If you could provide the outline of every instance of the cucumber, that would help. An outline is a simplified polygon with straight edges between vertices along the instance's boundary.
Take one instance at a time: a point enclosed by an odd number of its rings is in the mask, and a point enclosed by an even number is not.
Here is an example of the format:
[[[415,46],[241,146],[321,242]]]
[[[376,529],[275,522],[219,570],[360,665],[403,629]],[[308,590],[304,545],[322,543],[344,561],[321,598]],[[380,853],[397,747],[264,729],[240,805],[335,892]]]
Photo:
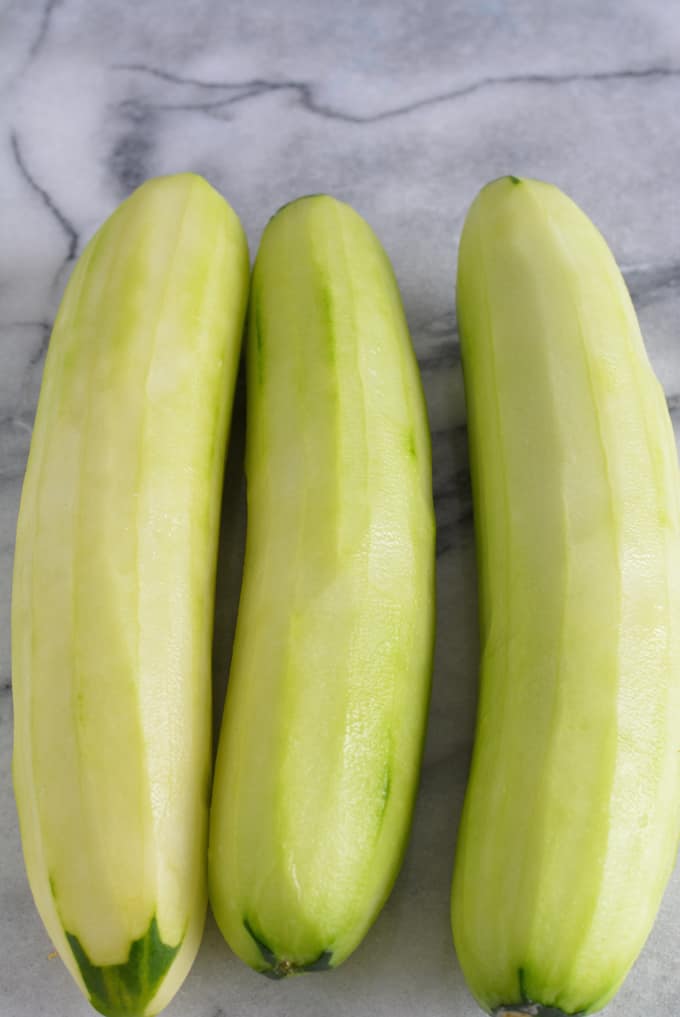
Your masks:
[[[429,695],[434,621],[434,527],[429,429],[419,374],[392,269],[371,229],[350,207],[327,196],[310,196],[283,207],[266,227],[254,269],[249,310],[246,458],[248,517],[244,574],[231,669],[215,770],[209,845],[209,897],[221,931],[234,951],[252,967],[275,978],[297,971],[335,968],[360,942],[388,896],[402,858],[416,790]]]
[[[467,215],[460,247],[457,302],[467,405],[480,592],[481,680],[473,761],[458,842],[452,893],[452,925],[460,964],[475,998],[489,1012],[539,1015],[588,1014],[601,1008],[616,993],[649,933],[674,862],[680,831],[680,504],[676,448],[663,391],[653,374],[624,281],[602,236],[570,199],[547,183],[507,177],[484,187]]]
[[[212,603],[224,453],[247,294],[249,267],[246,241],[237,216],[203,179],[187,174],[148,181],[123,203],[86,246],[66,289],[49,345],[19,513],[13,587],[14,781],[26,867],[34,899],[51,939],[78,985],[98,1010],[110,1017],[155,1014],[175,993],[190,968],[202,934],[207,894],[207,820],[211,758],[211,655]]]

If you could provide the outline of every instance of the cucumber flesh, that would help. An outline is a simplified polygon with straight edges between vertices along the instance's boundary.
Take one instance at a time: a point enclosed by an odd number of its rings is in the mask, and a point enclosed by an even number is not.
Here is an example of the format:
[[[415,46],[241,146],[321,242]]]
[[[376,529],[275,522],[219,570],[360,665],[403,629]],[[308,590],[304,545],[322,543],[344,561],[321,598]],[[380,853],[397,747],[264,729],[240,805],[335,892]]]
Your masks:
[[[49,346],[19,514],[13,587],[14,780],[25,860],[32,892],[50,937],[76,981],[102,1014],[154,1014],[174,994],[192,963],[202,932],[206,900],[205,864],[210,763],[212,602],[224,453],[248,284],[248,253],[240,223],[225,201],[200,177],[186,174],[148,181],[121,205],[87,245],[66,288]]]
[[[247,445],[248,521],[243,587],[213,791],[209,861],[211,905],[227,942],[249,965],[274,977],[337,966],[361,941],[388,895],[402,858],[416,789],[429,692],[434,619],[434,532],[429,431],[418,371],[392,270],[368,224],[347,206],[323,195],[290,203],[273,218],[265,231],[254,271],[249,312]]]
[[[461,241],[457,298],[467,405],[479,577],[482,654],[477,729],[472,767],[457,848],[452,900],[454,938],[461,966],[474,995],[487,1011],[592,1013],[615,994],[649,933],[674,862],[680,830],[680,504],[676,447],[663,393],[652,372],[624,281],[601,235],[577,207],[555,188],[537,181],[504,179],[485,187],[468,213]]]

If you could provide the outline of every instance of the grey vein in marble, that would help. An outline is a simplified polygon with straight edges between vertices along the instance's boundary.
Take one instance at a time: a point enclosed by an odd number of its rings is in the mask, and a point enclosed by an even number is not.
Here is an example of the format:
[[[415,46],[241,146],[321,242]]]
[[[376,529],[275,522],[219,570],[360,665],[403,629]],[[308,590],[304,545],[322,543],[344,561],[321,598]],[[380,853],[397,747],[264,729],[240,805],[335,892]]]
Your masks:
[[[28,63],[36,58],[46,40],[49,29],[50,22],[54,11],[60,4],[62,0],[47,0],[44,7],[36,36],[30,47],[28,55]]]
[[[517,85],[536,85],[559,86],[582,82],[589,83],[644,79],[680,77],[680,67],[660,67],[567,74],[526,74],[481,78],[466,85],[391,108],[368,114],[354,114],[323,102],[317,97],[314,83],[300,80],[277,80],[255,79],[236,82],[208,81],[181,76],[160,68],[138,64],[112,64],[112,70],[137,72],[158,78],[167,83],[191,86],[203,90],[235,93],[221,99],[203,102],[149,104],[149,108],[157,110],[192,110],[216,115],[232,106],[272,92],[293,92],[304,110],[316,115],[353,124],[370,124],[399,117],[436,105],[472,95],[482,90]]]
[[[76,258],[78,251],[78,233],[72,224],[56,205],[50,195],[34,178],[30,172],[23,157],[16,129],[10,132],[10,140],[12,152],[16,165],[21,175],[28,185],[40,199],[64,233],[67,246],[65,257],[56,274],[58,278],[65,267]]]

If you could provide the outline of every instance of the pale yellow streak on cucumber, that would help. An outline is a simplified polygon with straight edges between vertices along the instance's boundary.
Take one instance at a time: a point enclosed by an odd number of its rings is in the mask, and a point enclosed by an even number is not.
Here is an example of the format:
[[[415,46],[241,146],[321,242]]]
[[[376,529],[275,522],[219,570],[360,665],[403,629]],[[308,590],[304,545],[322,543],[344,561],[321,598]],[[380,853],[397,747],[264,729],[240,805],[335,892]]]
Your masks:
[[[148,374],[145,389],[146,411],[138,515],[140,589],[161,591],[168,572],[185,575],[184,594],[158,600],[152,596],[140,597],[140,675],[140,696],[148,749],[159,890],[157,911],[160,930],[167,943],[186,936],[175,964],[180,981],[193,959],[203,928],[203,913],[190,905],[193,900],[205,898],[205,816],[210,780],[210,681],[198,685],[181,681],[189,662],[208,678],[210,667],[215,555],[204,555],[206,541],[214,540],[219,520],[221,472],[239,355],[241,325],[249,269],[244,237],[235,215],[211,190],[194,186],[189,197],[196,214],[184,219],[183,244],[186,262],[182,269],[169,275],[165,317],[169,325],[158,337],[158,355]],[[185,748],[176,780],[162,745],[170,738]],[[173,478],[173,463],[184,463],[186,503],[182,506]],[[235,279],[238,307],[225,309],[225,279]],[[163,983],[148,1012],[157,1012],[173,993]],[[172,820],[179,808],[197,833],[190,837]],[[164,690],[174,685],[174,713],[167,710]],[[184,331],[196,335],[190,351],[182,340]],[[176,513],[176,525],[168,525],[167,505]],[[195,423],[186,429],[187,413]]]
[[[172,820],[175,809],[194,817],[199,830],[209,791],[210,756],[197,748],[210,745],[210,683],[184,683],[183,676],[190,660],[201,674],[209,674],[215,558],[200,552],[208,535],[216,532],[219,510],[220,466],[238,361],[239,336],[231,334],[227,345],[220,340],[225,328],[224,278],[248,275],[242,247],[224,226],[224,210],[216,208],[212,223],[207,214],[192,215],[184,222],[182,242],[187,264],[168,274],[164,330],[157,335],[158,349],[145,383],[146,408],[137,519],[140,604],[140,696],[148,750],[152,816],[157,843],[159,881],[163,884],[157,920],[166,942],[175,942],[184,931],[182,920],[190,900],[205,891],[202,836],[187,838]],[[168,738],[183,746],[184,758],[173,763],[161,749]],[[189,196],[193,206],[203,202],[208,212],[215,195],[194,188]],[[169,574],[186,576],[186,581],[168,597],[164,578]],[[201,772],[196,780],[186,780],[185,770],[198,754]],[[177,484],[173,464],[179,462],[183,468],[182,486]],[[191,329],[196,339],[189,350],[183,340],[183,334]],[[196,319],[196,293],[201,292],[199,323]],[[173,688],[171,713],[164,689]],[[200,877],[197,886],[186,878],[193,872]],[[219,399],[219,413],[214,417],[215,399]]]
[[[67,857],[54,876],[66,902],[61,915],[68,931],[76,931],[89,956],[99,963],[121,963],[126,959],[130,941],[144,934],[153,915],[156,892],[148,802],[149,794],[144,740],[139,717],[135,571],[136,545],[133,525],[120,526],[129,511],[128,493],[134,489],[143,401],[139,389],[140,359],[153,357],[152,344],[144,334],[162,307],[163,289],[149,271],[154,252],[143,220],[129,217],[129,206],[110,223],[107,251],[115,253],[109,270],[101,269],[88,293],[88,305],[80,330],[91,358],[80,461],[80,484],[74,534],[74,600],[73,623],[74,681],[74,722],[79,754],[79,773],[86,818],[87,854],[95,882],[86,895],[78,894],[79,868]],[[104,319],[101,313],[103,293],[110,288],[119,298]],[[164,222],[170,246],[177,228],[174,215]],[[122,815],[128,824],[124,840],[116,836]],[[141,300],[147,301],[143,317],[138,313]],[[109,917],[106,923],[100,921],[98,909]]]
[[[89,721],[90,707],[82,690],[80,647],[78,636],[79,544],[82,535],[83,479],[88,440],[87,421],[92,401],[96,352],[112,326],[111,320],[102,321],[97,312],[105,279],[116,276],[117,267],[112,245],[102,244],[100,234],[93,239],[92,269],[76,315],[69,324],[74,339],[63,354],[67,365],[60,383],[60,401],[52,415],[52,441],[63,457],[47,455],[39,499],[39,515],[34,550],[34,614],[37,631],[34,662],[36,696],[32,705],[35,733],[34,763],[36,779],[49,788],[41,803],[42,834],[47,851],[47,863],[61,923],[67,931],[80,927],[84,902],[98,901],[104,911],[112,914],[113,946],[110,938],[100,939],[96,926],[88,946],[117,952],[117,961],[125,958],[125,933],[109,876],[102,867],[102,855],[96,820],[96,792],[93,800],[89,766],[93,763],[82,726]],[[60,661],[54,653],[52,642],[41,635],[58,628],[63,630],[64,654]],[[70,576],[70,582],[62,582],[62,575]],[[73,452],[70,462],[66,448]]]
[[[28,555],[26,548],[32,541],[35,545],[39,524],[38,513],[31,515],[25,506],[37,505],[44,483],[44,466],[54,431],[46,433],[51,409],[58,396],[67,358],[68,343],[73,337],[72,322],[78,315],[83,292],[87,284],[96,242],[96,237],[80,259],[54,325],[54,338],[48,349],[41,402],[37,411],[18,524],[15,557],[16,566],[12,603],[13,647],[15,680],[13,684],[15,728],[13,770],[25,862],[41,918],[75,979],[86,990],[66,940],[50,884],[50,871],[43,838],[40,807],[45,796],[42,780],[34,781],[36,766],[36,744],[35,715],[31,704],[41,695],[40,682],[36,683],[33,663],[36,644],[33,603],[37,587],[34,581],[37,557]],[[72,435],[76,445],[75,451],[65,448],[61,463],[60,480],[66,480],[75,467],[77,459],[77,435]],[[70,606],[71,565],[67,542],[58,546],[65,551],[63,579],[65,603]],[[59,660],[68,650],[69,624],[56,632],[64,641],[53,646],[52,665],[58,667]],[[16,680],[17,672],[23,673],[24,681]],[[53,713],[51,719],[55,727],[58,718]]]
[[[188,903],[202,888],[186,881],[191,865],[168,872],[166,859],[180,861],[188,843],[175,824],[164,822],[176,806],[181,813],[201,822],[195,809],[187,808],[186,796],[198,792],[194,783],[184,780],[186,756],[171,761],[161,747],[169,741],[184,747],[186,733],[180,730],[183,718],[194,737],[207,739],[207,729],[196,728],[196,713],[191,700],[198,695],[198,712],[206,716],[206,688],[195,689],[183,680],[187,660],[195,660],[201,673],[205,673],[205,655],[192,645],[193,632],[206,628],[200,621],[205,602],[190,603],[192,584],[179,583],[167,589],[167,576],[190,576],[192,552],[191,531],[185,521],[192,518],[192,488],[204,482],[203,476],[178,484],[171,465],[182,460],[182,422],[196,413],[196,426],[190,432],[203,434],[210,421],[197,418],[206,405],[205,393],[193,393],[193,402],[183,397],[188,378],[201,378],[200,363],[192,364],[196,351],[182,343],[183,335],[195,325],[185,320],[181,305],[187,288],[195,302],[206,253],[186,238],[192,221],[187,215],[197,196],[196,188],[188,188],[184,208],[179,212],[176,238],[170,263],[164,266],[159,316],[142,390],[144,398],[135,493],[136,566],[138,693],[146,747],[146,772],[149,783],[150,817],[154,826],[158,882],[165,884],[157,896],[163,912],[158,914],[161,937],[167,943],[177,943],[185,931]],[[180,247],[187,260],[177,271],[175,256]]]

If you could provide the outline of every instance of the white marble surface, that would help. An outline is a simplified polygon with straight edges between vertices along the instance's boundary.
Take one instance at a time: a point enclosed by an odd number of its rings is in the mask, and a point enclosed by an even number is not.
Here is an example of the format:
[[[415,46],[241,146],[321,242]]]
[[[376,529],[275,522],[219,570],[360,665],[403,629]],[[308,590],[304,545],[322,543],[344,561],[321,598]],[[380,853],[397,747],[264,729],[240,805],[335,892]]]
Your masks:
[[[407,1017],[473,1017],[478,1011],[466,991],[452,948],[448,915],[450,871],[472,737],[477,656],[475,578],[461,380],[453,308],[457,243],[464,212],[482,183],[505,172],[543,177],[565,188],[602,228],[628,278],[652,358],[674,412],[680,413],[680,8],[663,0],[571,0],[359,2],[172,0],[0,0],[0,686],[0,1017],[83,1017],[92,1012],[51,950],[30,897],[22,863],[10,777],[11,729],[9,602],[16,513],[49,330],[66,277],[89,236],[122,197],[149,175],[190,168],[203,174],[227,195],[246,227],[253,253],[268,217],[284,202],[303,193],[324,190],[352,203],[373,225],[394,262],[423,372],[433,432],[434,476],[438,523],[439,628],[431,718],[413,835],[404,869],[385,911],[357,953],[337,972],[274,983],[255,975],[230,954],[209,918],[203,945],[191,975],[167,1012],[168,1017]],[[651,938],[617,1000],[607,1010],[611,1017],[675,1017],[680,1009],[680,872],[676,871]],[[238,581],[238,552],[226,547],[221,561],[218,656],[224,659]],[[231,511],[243,522],[237,467]]]

